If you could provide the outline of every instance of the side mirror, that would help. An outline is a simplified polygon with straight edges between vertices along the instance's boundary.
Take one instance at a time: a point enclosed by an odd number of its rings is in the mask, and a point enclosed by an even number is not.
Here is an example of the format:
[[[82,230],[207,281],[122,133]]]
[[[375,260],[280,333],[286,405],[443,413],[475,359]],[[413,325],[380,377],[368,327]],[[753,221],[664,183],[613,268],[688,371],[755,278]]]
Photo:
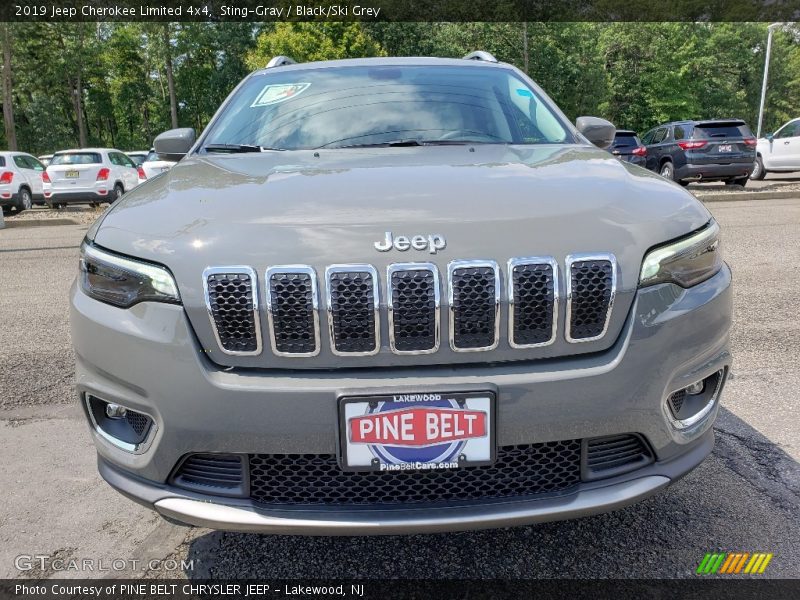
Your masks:
[[[616,128],[611,122],[597,117],[587,116],[580,116],[576,121],[576,127],[591,143],[603,149],[607,148],[613,143],[615,136]]]
[[[153,144],[154,149],[161,160],[177,161],[184,157],[195,143],[196,139],[196,134],[194,128],[178,128],[163,132],[156,137]]]
[[[770,142],[772,142],[774,138],[774,134],[772,133],[767,133],[765,136],[766,139]]]

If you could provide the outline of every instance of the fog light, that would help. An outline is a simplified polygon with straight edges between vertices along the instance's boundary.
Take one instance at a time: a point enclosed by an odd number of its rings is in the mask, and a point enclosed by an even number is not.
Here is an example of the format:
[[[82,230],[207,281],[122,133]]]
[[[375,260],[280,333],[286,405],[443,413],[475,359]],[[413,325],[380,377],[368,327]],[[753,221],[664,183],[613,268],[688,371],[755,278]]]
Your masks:
[[[687,395],[696,395],[702,393],[704,388],[704,382],[705,381],[701,380],[685,388],[684,389]]]
[[[107,417],[111,419],[121,419],[125,418],[127,413],[127,409],[117,404],[110,403],[106,405],[105,413]]]
[[[722,369],[709,376],[688,386],[679,389],[669,394],[666,399],[666,413],[673,425],[678,429],[686,429],[702,421],[711,413],[719,398],[725,379],[726,369]]]

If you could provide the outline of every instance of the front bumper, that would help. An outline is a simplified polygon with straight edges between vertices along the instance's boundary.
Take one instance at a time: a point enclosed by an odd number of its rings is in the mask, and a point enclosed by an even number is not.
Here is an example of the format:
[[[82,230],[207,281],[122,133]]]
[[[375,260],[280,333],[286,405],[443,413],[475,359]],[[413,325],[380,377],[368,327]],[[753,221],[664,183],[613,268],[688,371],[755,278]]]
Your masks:
[[[151,416],[157,429],[141,454],[123,452],[92,429],[100,460],[100,472],[119,491],[169,517],[187,523],[243,531],[322,534],[389,533],[493,527],[581,516],[618,508],[651,494],[692,469],[711,451],[717,406],[701,421],[686,430],[672,426],[664,400],[673,391],[730,366],[729,331],[731,320],[730,270],[726,267],[713,278],[687,291],[667,283],[639,291],[619,338],[609,350],[600,353],[546,360],[448,367],[329,371],[221,369],[209,361],[198,345],[181,307],[147,302],[125,311],[94,301],[72,287],[72,334],[77,357],[77,392],[92,394]],[[337,398],[345,395],[492,389],[497,395],[497,444],[501,446],[630,433],[644,435],[655,455],[656,463],[614,478],[583,483],[566,495],[473,503],[467,506],[389,510],[376,507],[266,508],[246,500],[189,493],[167,484],[181,457],[196,452],[336,454],[337,450]]]

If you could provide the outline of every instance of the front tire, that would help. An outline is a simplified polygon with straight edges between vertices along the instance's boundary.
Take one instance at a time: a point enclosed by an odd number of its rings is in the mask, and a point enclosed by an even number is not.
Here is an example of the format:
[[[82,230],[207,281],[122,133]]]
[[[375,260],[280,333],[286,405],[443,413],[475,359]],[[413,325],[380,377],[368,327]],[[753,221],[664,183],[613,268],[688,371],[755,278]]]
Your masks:
[[[766,171],[764,168],[763,161],[760,155],[758,155],[755,161],[753,170],[750,176],[750,179],[757,180],[763,180],[766,175]]]

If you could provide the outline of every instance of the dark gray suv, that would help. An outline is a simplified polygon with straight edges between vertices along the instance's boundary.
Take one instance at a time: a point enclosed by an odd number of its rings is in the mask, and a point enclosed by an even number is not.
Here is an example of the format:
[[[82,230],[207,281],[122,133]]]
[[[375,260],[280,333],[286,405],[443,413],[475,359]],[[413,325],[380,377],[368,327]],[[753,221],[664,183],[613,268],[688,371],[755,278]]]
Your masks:
[[[477,52],[463,59],[385,58],[299,64],[280,56],[235,88],[198,140],[187,128],[164,133],[154,142],[158,154],[179,164],[128,193],[91,227],[82,246],[79,275],[71,291],[72,336],[77,360],[77,392],[97,447],[100,473],[115,489],[177,522],[240,531],[350,535],[470,529],[575,517],[620,508],[664,488],[700,463],[710,453],[721,393],[730,367],[731,273],[721,257],[718,224],[691,194],[642,169],[617,160],[606,151],[616,132],[608,121],[582,116],[574,127],[539,87],[514,67]]]
[[[646,164],[647,168],[683,185],[703,181],[722,181],[730,185],[746,185],[756,161],[756,139],[745,122],[739,119],[721,119],[701,121],[684,121],[665,124],[651,130],[642,136],[642,142],[646,147]]]

